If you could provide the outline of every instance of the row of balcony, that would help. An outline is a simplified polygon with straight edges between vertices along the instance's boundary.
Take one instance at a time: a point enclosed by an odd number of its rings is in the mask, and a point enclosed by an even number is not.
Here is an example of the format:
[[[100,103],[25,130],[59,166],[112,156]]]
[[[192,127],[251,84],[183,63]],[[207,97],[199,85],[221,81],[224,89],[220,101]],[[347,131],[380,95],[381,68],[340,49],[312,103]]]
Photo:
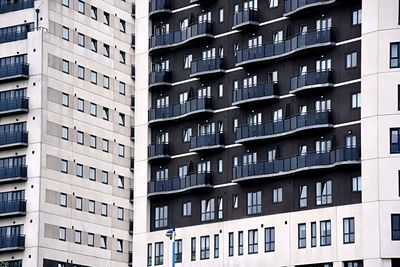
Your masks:
[[[15,199],[17,200],[5,201],[0,201],[0,217],[16,216],[25,215],[26,213],[26,200],[20,199]]]
[[[235,166],[233,168],[232,182],[241,182],[259,179],[264,179],[287,176],[292,174],[314,170],[321,170],[346,165],[357,165],[361,163],[361,152],[359,147],[353,148],[338,148],[329,152],[317,153],[317,152],[280,159],[264,162],[259,162],[251,164],[246,164]],[[164,195],[180,193],[196,189],[213,187],[212,177],[212,173],[193,173],[185,176],[158,181],[152,180],[148,182],[148,196]]]
[[[26,146],[28,145],[28,132],[26,131],[15,131],[13,132],[8,132],[0,133],[0,149],[11,148]]]
[[[284,5],[284,14],[282,15],[289,17],[301,12],[301,11],[320,6],[324,5],[328,5],[336,2],[338,0],[285,0]],[[149,16],[151,17],[156,14],[161,15],[165,15],[173,13],[173,8],[169,0],[150,0],[150,6],[149,10],[150,10]],[[189,4],[199,3],[214,2],[216,1],[204,0],[190,0]]]
[[[0,4],[0,14],[11,12],[12,12],[25,9],[32,8],[34,7],[34,0],[23,0],[19,1],[8,1],[10,2],[5,1]]]
[[[19,234],[21,235],[14,235],[4,236],[0,236],[0,252],[19,251],[23,251],[25,248],[25,235]]]
[[[9,81],[17,79],[28,79],[29,77],[29,64],[25,63],[17,63],[19,64],[5,65],[1,65],[0,68],[0,81]]]
[[[3,43],[11,42],[21,40],[27,39],[28,32],[26,27],[22,27],[22,30],[20,31],[15,30],[13,31],[7,31],[7,32],[0,35],[0,44]]]

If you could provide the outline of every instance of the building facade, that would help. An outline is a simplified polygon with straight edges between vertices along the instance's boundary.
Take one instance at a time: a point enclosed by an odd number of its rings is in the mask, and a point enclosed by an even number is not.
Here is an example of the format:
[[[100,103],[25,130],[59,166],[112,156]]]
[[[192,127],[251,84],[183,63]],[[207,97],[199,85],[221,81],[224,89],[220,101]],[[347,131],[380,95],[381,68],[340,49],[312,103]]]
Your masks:
[[[134,114],[132,102],[134,94],[134,6],[132,1],[94,1],[72,0],[41,1],[25,0],[0,0],[0,149],[0,265],[10,267],[35,266],[128,266],[132,260],[133,179],[131,158],[133,154],[132,129]]]
[[[135,53],[136,65],[140,66],[135,85],[136,102],[135,125],[137,141],[135,146],[134,227],[134,263],[138,266],[172,266],[173,261],[179,266],[352,266],[400,266],[400,228],[399,175],[396,158],[399,151],[399,68],[400,38],[399,1],[357,0],[350,1],[330,0],[267,0],[263,1],[149,0],[137,4],[136,29],[138,40]],[[165,235],[168,229],[175,229],[174,244]]]

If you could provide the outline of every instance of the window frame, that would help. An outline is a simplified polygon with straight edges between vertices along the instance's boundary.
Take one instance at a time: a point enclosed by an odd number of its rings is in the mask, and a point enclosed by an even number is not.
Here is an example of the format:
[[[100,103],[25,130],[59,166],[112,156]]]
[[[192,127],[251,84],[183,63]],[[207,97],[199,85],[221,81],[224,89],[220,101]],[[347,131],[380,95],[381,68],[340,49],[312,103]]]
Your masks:
[[[343,244],[351,244],[355,243],[355,218],[353,217],[349,217],[347,218],[343,218]],[[345,230],[347,229],[348,231]]]

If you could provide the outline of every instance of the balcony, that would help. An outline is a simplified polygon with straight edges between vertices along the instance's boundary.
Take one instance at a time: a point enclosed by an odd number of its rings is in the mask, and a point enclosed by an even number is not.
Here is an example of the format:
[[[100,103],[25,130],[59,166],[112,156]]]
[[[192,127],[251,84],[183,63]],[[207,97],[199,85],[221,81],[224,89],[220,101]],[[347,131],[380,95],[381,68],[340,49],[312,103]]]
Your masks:
[[[288,175],[305,171],[326,169],[344,165],[353,165],[361,163],[361,152],[360,148],[337,148],[339,149],[324,153],[312,153],[290,157],[289,158],[279,159],[273,161],[256,163],[254,164],[240,165],[233,168],[233,177],[232,181],[235,182],[245,181],[264,178],[270,178]]]
[[[14,166],[12,167],[6,167],[0,168],[0,183],[5,183],[17,181],[22,181],[27,180],[27,166]]]
[[[172,84],[172,71],[168,70],[161,70],[159,71],[154,71],[150,73],[149,78],[149,89],[155,88],[158,87],[170,87]]]
[[[235,132],[235,142],[238,143],[276,138],[293,134],[303,131],[320,129],[325,128],[331,128],[333,127],[331,111],[324,111],[326,112],[309,113],[302,115],[298,115],[288,118],[274,122],[272,121],[254,125],[248,125],[242,126],[237,128]]]
[[[131,158],[130,163],[130,171],[133,172],[134,172],[134,158]]]
[[[165,159],[169,159],[171,158],[170,145],[167,143],[158,143],[156,144],[150,144],[148,147],[148,160]]]
[[[2,1],[2,2],[0,5],[0,14],[16,11],[26,9],[35,7],[34,6],[34,0],[27,0],[23,1],[13,1],[15,2],[10,1],[8,4],[6,1],[6,3]]]
[[[10,236],[0,236],[0,252],[17,251],[21,251],[25,249],[25,235],[12,235]]]
[[[212,98],[208,97],[203,97],[201,98],[195,98],[182,103],[180,103],[170,106],[153,108],[149,110],[149,125],[155,123],[160,122],[164,122],[182,119],[196,115],[207,114],[213,113]]]
[[[281,42],[266,44],[255,47],[245,48],[237,51],[236,62],[236,66],[243,66],[249,64],[260,62],[266,62],[268,61],[286,57],[304,50],[313,49],[335,45],[335,38],[334,31],[333,28],[325,30],[308,32],[303,34],[299,34]]]
[[[133,225],[133,220],[129,220],[129,234],[133,234],[133,229],[134,223]]]
[[[28,146],[28,132],[26,131],[18,131],[14,132],[6,132],[0,133],[0,149],[10,148],[14,148],[24,146]]]
[[[15,31],[17,30],[11,31],[7,31],[7,32],[0,35],[0,44],[5,43],[21,40],[27,39],[27,32],[28,34],[26,27],[22,27],[22,30],[20,31]]]
[[[199,23],[193,24],[184,29],[172,32],[156,35],[150,36],[150,47],[149,52],[154,52],[157,50],[172,48],[184,45],[191,42],[195,40],[200,41],[204,41],[207,39],[214,38],[213,31],[213,24],[210,22],[203,22]]]
[[[189,174],[183,177],[172,178],[167,180],[161,181],[148,181],[148,197],[159,195],[164,195],[180,193],[196,189],[205,188],[212,188],[212,184],[211,173],[192,173],[194,174]]]
[[[8,114],[23,113],[27,113],[28,111],[29,102],[27,97],[12,97],[14,98],[2,99],[0,101],[0,115]]]
[[[170,14],[172,13],[172,9],[169,0],[150,0],[149,13],[149,17],[150,17],[156,14],[159,16],[162,15]]]
[[[135,65],[131,65],[131,79],[135,80],[135,76],[136,70],[135,69]]]
[[[225,73],[225,70],[226,66],[224,58],[218,57],[214,58],[196,60],[191,62],[191,68],[190,77],[192,78],[196,77],[197,78],[203,77],[209,75],[213,75],[223,73]]]
[[[17,200],[5,201],[1,201],[0,204],[0,217],[18,216],[27,214],[26,213],[26,200],[18,199]]]
[[[197,152],[210,150],[221,149],[225,148],[224,137],[222,133],[211,133],[209,134],[194,136],[192,136],[190,140],[191,144],[189,152]]]
[[[135,97],[133,94],[131,97],[131,109],[134,110],[135,110]]]
[[[259,18],[257,9],[245,9],[234,13],[233,18],[234,19],[233,24],[232,30],[242,30],[248,28],[255,27],[259,26]]]
[[[313,72],[309,72],[304,74],[300,74],[296,76],[291,78],[291,84],[290,93],[294,94],[318,88],[332,87],[333,85],[333,74],[331,70],[324,70],[326,71]]]
[[[133,264],[133,252],[131,251],[129,251],[128,256],[128,266],[132,266]]]
[[[243,104],[269,100],[275,99],[279,99],[278,90],[278,83],[265,83],[263,84],[255,85],[251,87],[245,87],[233,90],[233,100],[232,105],[239,105]]]
[[[129,199],[131,203],[133,203],[134,197],[134,189],[132,188],[130,188],[130,198]]]
[[[22,260],[13,260],[9,261],[3,261],[4,265],[4,267],[22,267]]]
[[[132,34],[131,37],[131,47],[134,48],[135,48],[135,45],[136,41],[135,43],[136,39],[135,34]]]
[[[28,79],[29,77],[29,64],[25,63],[18,63],[20,64],[4,65],[0,66],[0,81],[6,81],[18,79]]]
[[[285,0],[284,7],[284,16],[289,16],[294,15],[294,14],[304,10],[307,9],[320,6],[327,5],[331,4],[336,2],[338,0]]]

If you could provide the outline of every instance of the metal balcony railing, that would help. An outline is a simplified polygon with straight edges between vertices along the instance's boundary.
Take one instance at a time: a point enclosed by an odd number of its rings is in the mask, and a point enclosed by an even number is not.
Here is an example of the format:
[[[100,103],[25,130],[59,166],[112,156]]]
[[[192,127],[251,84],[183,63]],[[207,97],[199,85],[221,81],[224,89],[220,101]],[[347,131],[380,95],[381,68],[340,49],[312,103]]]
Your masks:
[[[208,75],[210,74],[221,73],[225,72],[226,65],[225,63],[225,59],[221,57],[216,57],[214,58],[203,59],[192,61],[191,64],[191,68],[190,77],[196,77]]]
[[[26,9],[35,7],[34,6],[34,0],[22,0],[18,1],[11,2],[11,0],[10,3],[2,2],[0,5],[0,14],[10,12]]]
[[[300,74],[291,78],[291,84],[290,93],[294,93],[305,90],[311,88],[327,86],[332,86],[333,84],[333,72],[330,70],[322,70],[324,71],[313,72],[309,72],[302,74]]]
[[[190,140],[191,145],[190,146],[190,151],[192,152],[202,150],[206,150],[211,149],[220,148],[224,147],[224,137],[222,133],[212,133],[208,134],[200,135],[196,136],[192,136]]]
[[[12,113],[21,112],[28,112],[29,102],[28,98],[26,97],[12,97],[14,98],[2,99],[0,101],[0,114]]]
[[[251,102],[278,98],[278,84],[276,83],[262,83],[264,84],[260,84],[249,87],[245,87],[234,90],[233,91],[233,105],[238,105],[243,103],[247,103]]]
[[[17,63],[19,64],[4,65],[0,66],[0,81],[20,78],[24,78],[25,79],[29,78],[29,64],[25,63]]]
[[[234,13],[233,18],[233,25],[232,29],[239,29],[245,26],[251,26],[249,25],[257,26],[259,25],[259,21],[258,10],[256,9],[245,9]]]

